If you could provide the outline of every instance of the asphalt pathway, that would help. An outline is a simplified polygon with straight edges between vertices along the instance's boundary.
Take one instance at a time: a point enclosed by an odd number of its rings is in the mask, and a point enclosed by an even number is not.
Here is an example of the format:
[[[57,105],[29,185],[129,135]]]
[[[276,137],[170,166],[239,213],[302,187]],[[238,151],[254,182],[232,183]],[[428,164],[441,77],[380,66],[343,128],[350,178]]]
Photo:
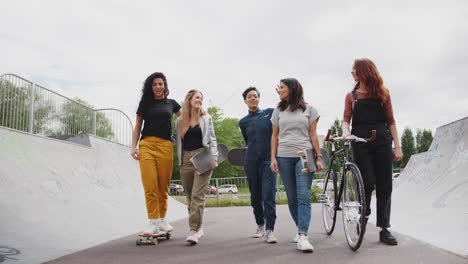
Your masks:
[[[315,249],[313,253],[303,253],[296,249],[296,245],[292,240],[297,230],[289,214],[287,206],[283,205],[277,207],[277,223],[275,229],[275,234],[279,241],[277,244],[266,244],[263,238],[250,238],[256,228],[251,207],[208,208],[205,214],[204,228],[205,234],[198,245],[190,246],[184,241],[188,233],[188,219],[183,219],[173,223],[175,228],[172,239],[161,241],[159,245],[153,246],[136,246],[134,241],[138,238],[136,234],[112,241],[48,262],[50,264],[59,264],[97,263],[101,264],[126,263],[248,263],[355,263],[375,263],[468,263],[468,258],[456,255],[399,233],[393,232],[398,239],[398,246],[387,246],[378,241],[378,228],[369,223],[362,246],[357,252],[351,251],[346,243],[341,222],[341,214],[338,215],[338,224],[331,236],[325,235],[322,224],[320,205],[314,203],[309,238]]]

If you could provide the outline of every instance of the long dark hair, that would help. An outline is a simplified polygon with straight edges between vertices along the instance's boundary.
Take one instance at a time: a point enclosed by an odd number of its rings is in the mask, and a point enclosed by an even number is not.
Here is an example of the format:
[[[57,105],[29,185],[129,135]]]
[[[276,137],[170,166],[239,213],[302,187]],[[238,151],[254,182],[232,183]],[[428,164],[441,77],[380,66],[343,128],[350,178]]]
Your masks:
[[[375,64],[370,59],[365,58],[361,59],[355,59],[353,67],[359,80],[355,85],[354,90],[358,89],[360,86],[360,82],[363,82],[365,88],[370,98],[378,99],[382,102],[385,103],[389,95],[388,90],[384,87],[382,78]]]
[[[159,78],[163,79],[165,90],[164,95],[164,99],[166,99],[169,94],[169,90],[167,82],[167,80],[164,74],[160,72],[155,72],[146,78],[142,90],[142,95],[141,100],[144,101],[142,100],[154,99],[154,93],[152,89],[152,86],[154,79]]]
[[[145,109],[146,109],[147,104],[153,100],[155,95],[152,89],[152,86],[154,79],[159,78],[163,79],[165,89],[164,96],[164,100],[166,100],[168,95],[169,95],[169,91],[168,87],[167,80],[164,74],[160,72],[155,72],[147,77],[144,82],[142,90],[142,95],[140,101],[140,105],[142,105],[144,110]]]
[[[302,86],[297,79],[293,78],[287,78],[280,80],[280,82],[287,86],[289,90],[289,95],[287,100],[281,100],[278,105],[278,107],[280,111],[284,111],[289,108],[290,111],[293,112],[298,109],[300,108],[304,112],[306,109],[306,102],[304,101],[303,94],[303,90]]]

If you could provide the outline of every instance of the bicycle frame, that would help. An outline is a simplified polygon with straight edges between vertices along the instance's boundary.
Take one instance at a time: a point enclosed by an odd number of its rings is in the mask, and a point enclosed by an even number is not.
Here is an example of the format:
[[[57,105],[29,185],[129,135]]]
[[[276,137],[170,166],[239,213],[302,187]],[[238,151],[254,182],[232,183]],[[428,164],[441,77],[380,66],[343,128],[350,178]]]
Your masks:
[[[330,137],[330,129],[325,140],[332,143],[332,146],[330,166],[326,173],[323,193],[319,196],[322,203],[322,211],[325,230],[329,236],[332,234],[336,224],[337,211],[342,211],[343,222],[344,226],[346,239],[352,250],[356,251],[361,245],[365,232],[364,215],[361,213],[366,211],[364,188],[362,177],[358,167],[351,159],[351,146],[352,142],[370,142],[374,140],[376,136],[376,130],[372,131],[372,137],[367,139],[357,137],[352,135],[346,138],[340,137]],[[344,155],[344,163],[342,164],[341,173],[337,170],[336,160],[339,155]],[[344,146],[336,151],[335,143],[339,141],[344,141]],[[352,222],[352,226],[348,225]],[[354,234],[358,234],[356,238]]]
[[[341,210],[340,205],[342,197],[343,189],[344,184],[343,183],[345,171],[345,168],[351,164],[350,157],[351,146],[351,142],[347,141],[344,143],[344,147],[336,151],[335,148],[335,143],[336,142],[332,141],[332,151],[331,156],[330,167],[325,177],[327,177],[330,173],[333,168],[336,157],[344,153],[344,164],[342,165],[341,172],[337,175],[340,181],[338,186],[338,182],[337,176],[333,178],[334,182],[333,183],[335,188],[334,189],[335,193],[334,197],[335,199],[334,204],[335,208],[334,209],[338,211]],[[326,182],[324,188],[328,187],[327,186],[328,182]],[[338,172],[336,169],[335,167],[335,171]]]

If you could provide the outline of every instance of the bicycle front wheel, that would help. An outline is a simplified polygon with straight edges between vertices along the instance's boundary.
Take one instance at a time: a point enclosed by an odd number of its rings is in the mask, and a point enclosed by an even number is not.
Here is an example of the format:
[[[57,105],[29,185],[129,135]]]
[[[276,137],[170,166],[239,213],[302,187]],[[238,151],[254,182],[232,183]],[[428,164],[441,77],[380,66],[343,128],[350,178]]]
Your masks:
[[[366,207],[364,186],[360,171],[355,164],[348,164],[345,169],[343,183],[342,206],[343,204],[342,213],[344,230],[347,242],[351,249],[355,251],[361,246],[365,231],[365,225]]]
[[[333,233],[336,221],[336,205],[338,198],[338,189],[337,187],[338,175],[336,170],[334,164],[331,164],[328,172],[326,175],[322,194],[320,195],[320,199],[322,206],[322,213],[324,228],[327,234],[330,235]]]

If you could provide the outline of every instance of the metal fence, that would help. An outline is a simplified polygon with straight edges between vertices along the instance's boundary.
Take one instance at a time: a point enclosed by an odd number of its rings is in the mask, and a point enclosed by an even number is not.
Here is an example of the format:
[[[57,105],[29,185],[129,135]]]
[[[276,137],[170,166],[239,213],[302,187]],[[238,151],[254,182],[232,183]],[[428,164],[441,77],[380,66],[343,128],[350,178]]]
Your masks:
[[[226,200],[250,200],[250,193],[248,184],[247,177],[233,177],[229,178],[211,178],[209,185],[206,191],[207,196],[206,197],[207,199]],[[181,180],[171,180],[171,185],[169,192],[171,196],[179,201],[185,202],[185,193],[182,187]],[[278,174],[277,181],[277,186],[276,199],[287,199],[283,183],[280,176]],[[320,179],[324,177],[324,173],[320,172],[315,174],[314,179]],[[314,180],[312,184],[321,187],[320,181]],[[181,186],[173,186],[175,185],[179,185]]]
[[[6,127],[34,134],[45,136],[58,138],[83,134],[91,134],[124,145],[130,146],[133,127],[131,122],[128,116],[120,110],[111,108],[105,109],[94,109],[79,99],[73,100],[23,78],[13,74],[0,75],[0,126]]]

